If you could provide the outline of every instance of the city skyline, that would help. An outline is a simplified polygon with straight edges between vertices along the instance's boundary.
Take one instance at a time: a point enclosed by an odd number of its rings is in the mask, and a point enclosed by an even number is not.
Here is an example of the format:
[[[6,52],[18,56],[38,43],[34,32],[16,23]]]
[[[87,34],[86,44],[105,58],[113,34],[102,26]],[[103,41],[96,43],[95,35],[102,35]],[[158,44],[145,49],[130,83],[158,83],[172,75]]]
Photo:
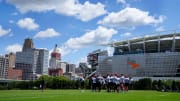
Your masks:
[[[22,50],[23,43],[25,38],[32,38],[34,43],[34,48],[47,48],[51,53],[56,43],[60,49],[60,52],[62,56],[62,61],[66,61],[72,63],[85,62],[88,54],[93,51],[99,49],[107,49],[112,53],[113,49],[105,46],[100,46],[103,44],[120,40],[125,40],[136,37],[139,37],[143,35],[149,35],[151,33],[169,30],[180,29],[180,21],[177,19],[180,18],[180,13],[176,12],[179,8],[180,0],[167,1],[163,0],[154,1],[150,0],[149,1],[141,0],[88,0],[90,1],[82,0],[55,0],[51,1],[47,0],[38,0],[40,1],[32,0],[0,0],[0,42],[1,40],[0,47],[1,48],[0,53],[3,55],[10,52],[14,52]]]

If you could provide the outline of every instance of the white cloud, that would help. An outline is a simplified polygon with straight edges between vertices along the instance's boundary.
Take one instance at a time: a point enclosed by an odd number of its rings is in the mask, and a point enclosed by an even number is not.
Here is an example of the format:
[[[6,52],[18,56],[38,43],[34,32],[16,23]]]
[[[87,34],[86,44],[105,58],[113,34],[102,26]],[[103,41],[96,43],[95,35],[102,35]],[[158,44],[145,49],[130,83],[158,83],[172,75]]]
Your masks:
[[[90,32],[87,32],[83,35],[79,37],[75,38],[71,38],[64,44],[70,48],[75,49],[77,49],[83,47],[87,47],[91,45],[97,44],[101,44],[106,43],[110,40],[113,35],[117,33],[117,31],[111,28],[112,29],[108,29],[105,27],[99,26],[97,29],[89,31]]]
[[[50,38],[55,37],[60,35],[60,33],[56,32],[53,28],[49,28],[43,31],[38,32],[34,37],[35,38]]]
[[[9,52],[7,53],[11,52],[15,53],[19,51],[22,51],[22,45],[15,43],[17,44],[10,45],[6,47],[6,52]]]
[[[92,4],[87,1],[83,4],[85,5],[82,5],[79,11],[76,15],[77,18],[82,20],[83,21],[88,21],[101,15],[105,14],[106,12],[104,9],[104,5],[100,4],[102,3],[97,3],[96,5]]]
[[[88,1],[87,1],[83,4],[79,3],[79,1],[77,0],[44,0],[7,0],[8,3],[15,5],[18,10],[22,13],[26,13],[30,11],[35,12],[40,12],[53,11],[59,14],[61,14],[69,16],[73,16],[83,21],[88,21],[92,19],[102,15],[108,12],[104,9],[106,7],[103,4],[99,3],[93,4]]]
[[[160,32],[165,30],[163,26],[161,26],[155,29],[157,30],[155,31]]]
[[[111,28],[112,29],[109,29],[105,27],[99,26],[97,29],[86,32],[85,34],[79,37],[73,38],[71,38],[64,43],[59,49],[61,54],[63,55],[61,56],[64,56],[70,53],[76,52],[78,49],[88,47],[99,44],[107,43],[111,38],[114,34],[117,34],[117,31]]]
[[[1,25],[0,26],[0,37],[1,37],[10,33],[11,31],[11,29],[3,29]]]
[[[140,26],[145,25],[155,25],[163,22],[165,18],[166,17],[161,15],[157,18],[148,14],[150,13],[147,11],[143,11],[139,9],[135,8],[131,8],[127,7],[118,12],[114,12],[110,13],[102,20],[98,21],[98,24],[107,25],[105,26],[115,27],[124,28]]]
[[[39,26],[39,25],[33,21],[35,20],[31,18],[23,18],[25,19],[20,19],[17,23],[19,27],[24,28],[28,30],[35,30],[40,27]]]

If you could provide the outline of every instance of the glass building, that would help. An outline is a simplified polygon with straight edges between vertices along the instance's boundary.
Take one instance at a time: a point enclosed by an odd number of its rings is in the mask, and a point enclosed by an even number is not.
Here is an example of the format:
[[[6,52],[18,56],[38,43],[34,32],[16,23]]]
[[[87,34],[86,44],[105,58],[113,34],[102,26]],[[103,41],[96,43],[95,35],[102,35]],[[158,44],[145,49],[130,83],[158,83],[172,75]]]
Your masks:
[[[17,69],[21,69],[23,71],[22,75],[22,79],[25,80],[32,80],[36,79],[36,78],[38,75],[47,74],[48,70],[48,65],[49,65],[48,63],[49,51],[45,49],[38,49],[34,48],[34,45],[32,39],[26,38],[28,39],[25,39],[23,47],[23,51],[21,52],[16,52],[16,61],[15,68]]]
[[[47,74],[48,70],[48,61],[49,51],[45,49],[28,49],[28,50],[21,52],[17,52],[16,55],[16,64],[15,68],[18,69],[22,69],[23,71],[22,79],[25,80],[31,80],[36,79],[37,74],[38,75]]]

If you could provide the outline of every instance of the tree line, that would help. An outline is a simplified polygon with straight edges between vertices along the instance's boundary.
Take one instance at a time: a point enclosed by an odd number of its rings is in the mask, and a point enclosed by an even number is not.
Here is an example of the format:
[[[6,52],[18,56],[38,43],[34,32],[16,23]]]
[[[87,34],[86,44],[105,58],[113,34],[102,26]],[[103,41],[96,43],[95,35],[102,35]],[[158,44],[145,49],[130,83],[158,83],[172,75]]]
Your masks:
[[[71,80],[64,76],[55,77],[49,76],[44,76],[46,75],[42,76],[38,79],[34,81],[12,81],[4,83],[1,82],[0,85],[0,89],[3,90],[3,89],[5,90],[10,89],[8,90],[15,89],[41,89],[40,86],[44,80],[45,85],[45,89],[80,89],[81,87],[81,81],[79,79],[73,80]],[[143,78],[133,82],[133,90],[150,90],[167,91],[179,91],[180,89],[180,81],[168,80],[152,80],[149,78]],[[87,89],[91,89],[91,80],[87,79],[84,83],[84,88]],[[105,89],[106,87],[104,86],[103,88]]]

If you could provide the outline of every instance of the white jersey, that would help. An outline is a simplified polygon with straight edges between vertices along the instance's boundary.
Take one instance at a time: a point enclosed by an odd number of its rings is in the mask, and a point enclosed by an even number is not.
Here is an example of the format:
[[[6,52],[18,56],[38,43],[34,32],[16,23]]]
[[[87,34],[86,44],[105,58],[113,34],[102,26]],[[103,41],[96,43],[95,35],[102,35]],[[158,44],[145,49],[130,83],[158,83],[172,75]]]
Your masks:
[[[120,84],[120,78],[118,77],[116,77],[116,83],[117,85]]]
[[[109,84],[111,81],[110,80],[110,76],[107,76],[106,80]]]
[[[112,75],[110,78],[110,82],[112,82],[113,84],[114,78]]]
[[[102,76],[98,76],[97,78],[100,84],[104,84],[103,83],[104,78]]]
[[[125,80],[124,76],[121,76],[119,81],[120,83],[124,83],[125,81]]]
[[[117,76],[112,76],[112,81],[115,85],[117,82]]]
[[[127,77],[124,79],[125,83],[129,83],[129,78]]]
[[[96,78],[94,77],[92,77],[92,83],[96,83]]]

